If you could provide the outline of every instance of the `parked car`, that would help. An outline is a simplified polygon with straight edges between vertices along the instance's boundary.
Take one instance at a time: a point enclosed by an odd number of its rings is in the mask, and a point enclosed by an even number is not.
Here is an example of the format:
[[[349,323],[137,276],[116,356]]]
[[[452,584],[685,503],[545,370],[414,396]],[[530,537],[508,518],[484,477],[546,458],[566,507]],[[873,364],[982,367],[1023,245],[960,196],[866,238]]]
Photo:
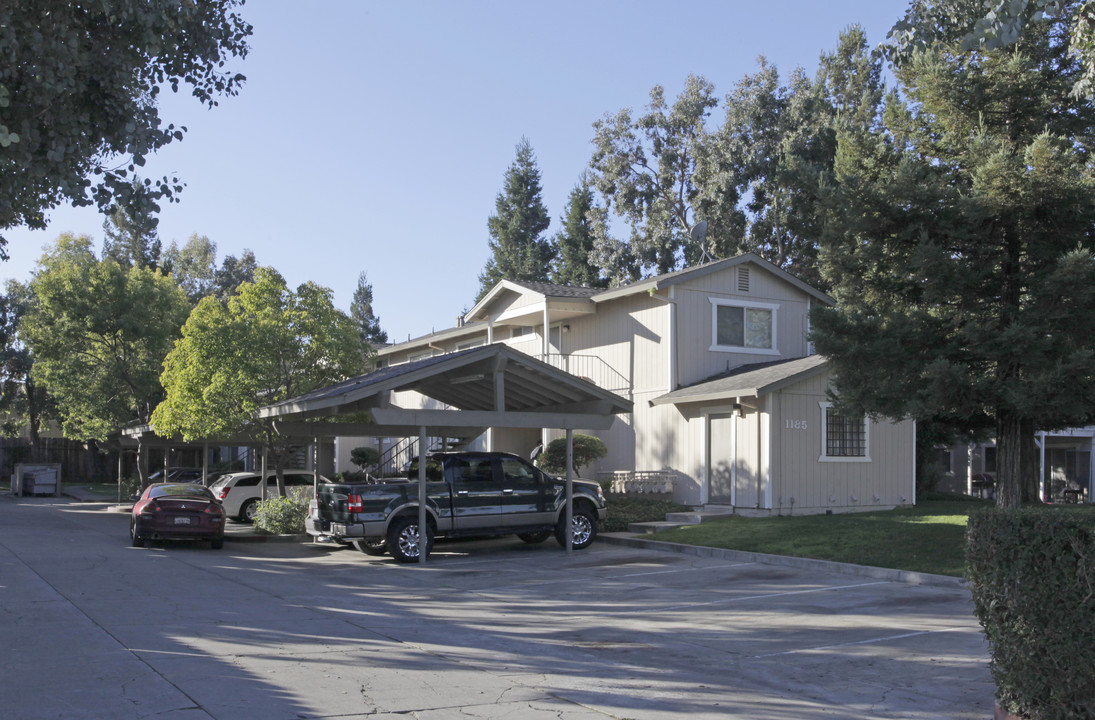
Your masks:
[[[209,489],[199,484],[165,482],[148,486],[133,506],[130,525],[130,535],[133,546],[142,547],[149,541],[168,539],[187,539],[210,540],[212,549],[220,549],[223,545],[225,522],[225,511]]]
[[[210,487],[214,495],[222,504],[227,516],[236,518],[243,522],[253,522],[258,503],[261,499],[261,489],[259,485],[259,472],[234,472],[220,477]],[[284,470],[286,488],[301,487],[312,488],[314,483],[313,472],[305,470]],[[267,498],[277,494],[277,481],[274,471],[267,471]],[[318,480],[322,483],[331,482],[321,475]]]
[[[171,482],[194,483],[202,483],[202,470],[198,468],[172,467],[168,469],[165,478],[165,473],[162,469],[150,475],[149,478],[150,483]]]

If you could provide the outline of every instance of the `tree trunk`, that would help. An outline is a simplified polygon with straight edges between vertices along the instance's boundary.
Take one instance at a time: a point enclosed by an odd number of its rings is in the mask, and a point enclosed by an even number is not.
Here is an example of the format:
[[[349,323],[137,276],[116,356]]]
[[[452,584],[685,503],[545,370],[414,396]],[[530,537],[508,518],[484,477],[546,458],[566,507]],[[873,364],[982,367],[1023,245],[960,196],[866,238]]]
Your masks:
[[[1021,424],[1022,441],[1021,454],[1021,502],[1024,504],[1041,503],[1040,490],[1043,479],[1040,474],[1040,465],[1038,448],[1035,442],[1035,427],[1033,419],[1022,419]]]
[[[998,508],[1018,508],[1022,501],[1022,422],[1015,413],[1002,410],[997,416],[997,428],[996,437],[997,451],[996,496]]]

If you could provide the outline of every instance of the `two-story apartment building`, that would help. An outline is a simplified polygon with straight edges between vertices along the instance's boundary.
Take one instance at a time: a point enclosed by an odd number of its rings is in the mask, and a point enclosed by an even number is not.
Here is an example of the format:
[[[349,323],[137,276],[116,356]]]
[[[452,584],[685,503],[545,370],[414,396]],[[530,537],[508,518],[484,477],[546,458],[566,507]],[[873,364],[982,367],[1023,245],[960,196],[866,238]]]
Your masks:
[[[632,400],[634,412],[618,418],[610,430],[596,432],[608,446],[608,457],[583,472],[660,472],[674,478],[674,496],[685,504],[731,506],[738,512],[763,513],[820,512],[891,507],[915,501],[915,426],[911,421],[881,422],[838,415],[828,402],[829,370],[824,359],[812,354],[808,339],[808,312],[816,304],[833,304],[833,299],[751,253],[609,289],[600,289],[502,281],[458,321],[458,326],[379,350],[381,365],[406,362],[488,343],[504,343]],[[549,435],[535,431],[493,429],[475,442],[480,446],[526,454]],[[400,398],[400,405],[414,405],[415,398]]]

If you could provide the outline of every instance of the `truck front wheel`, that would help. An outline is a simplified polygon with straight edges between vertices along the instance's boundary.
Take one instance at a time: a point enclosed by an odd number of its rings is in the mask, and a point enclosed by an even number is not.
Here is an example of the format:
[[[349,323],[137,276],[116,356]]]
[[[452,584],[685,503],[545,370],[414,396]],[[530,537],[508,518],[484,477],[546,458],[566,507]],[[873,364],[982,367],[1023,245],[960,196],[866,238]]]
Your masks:
[[[570,530],[573,549],[583,549],[589,546],[595,538],[597,533],[596,519],[592,512],[582,506],[573,510]],[[561,547],[566,548],[567,544],[566,519],[565,514],[559,518],[555,532],[556,538]]]
[[[419,561],[419,526],[417,517],[406,516],[395,519],[390,526],[387,537],[388,550],[395,559],[402,563],[410,563]],[[426,554],[427,558],[432,550],[434,532],[427,522]]]

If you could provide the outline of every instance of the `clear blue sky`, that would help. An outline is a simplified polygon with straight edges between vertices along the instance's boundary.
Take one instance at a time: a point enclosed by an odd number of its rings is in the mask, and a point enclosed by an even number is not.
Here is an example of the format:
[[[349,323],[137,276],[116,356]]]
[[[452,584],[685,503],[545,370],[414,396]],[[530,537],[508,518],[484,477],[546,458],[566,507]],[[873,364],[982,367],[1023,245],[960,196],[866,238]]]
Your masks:
[[[907,7],[907,0],[547,0],[533,3],[510,0],[404,1],[327,0],[305,4],[283,0],[251,0],[242,13],[254,27],[250,56],[236,67],[248,77],[242,92],[209,111],[188,95],[167,93],[162,112],[165,121],[188,127],[187,137],[163,150],[144,167],[145,178],[177,172],[187,184],[178,203],[164,206],[158,227],[162,241],[183,243],[194,233],[206,235],[218,245],[218,259],[252,248],[259,262],[277,268],[293,286],[310,279],[333,289],[336,305],[348,310],[360,271],[366,271],[374,292],[374,310],[392,341],[447,328],[475,301],[479,274],[488,258],[487,220],[522,135],[532,143],[542,175],[543,196],[556,232],[568,195],[590,158],[593,121],[627,106],[641,111],[658,83],[675,99],[689,73],[705,76],[723,98],[742,76],[756,71],[756,58],[762,54],[786,76],[798,65],[814,76],[819,55],[835,48],[839,31],[857,22],[873,44],[879,44]],[[59,208],[45,231],[8,230],[10,261],[0,265],[0,277],[27,280],[44,247],[64,231],[90,235],[100,247],[103,219],[94,210]],[[712,117],[721,123],[721,106]]]

